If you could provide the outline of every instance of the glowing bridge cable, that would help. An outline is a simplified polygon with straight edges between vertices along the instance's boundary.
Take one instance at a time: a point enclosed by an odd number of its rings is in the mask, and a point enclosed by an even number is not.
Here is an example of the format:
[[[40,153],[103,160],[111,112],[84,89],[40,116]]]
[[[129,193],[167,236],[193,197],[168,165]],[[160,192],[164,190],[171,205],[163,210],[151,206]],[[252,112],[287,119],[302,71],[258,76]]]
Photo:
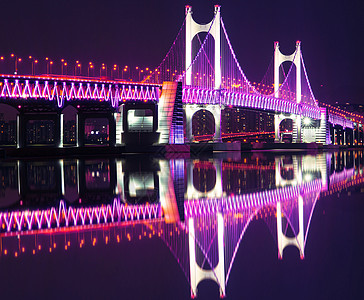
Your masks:
[[[214,14],[213,20],[211,22],[210,26],[203,43],[200,48],[198,52],[194,58],[191,63],[185,71],[178,80],[179,81],[181,81],[185,76],[187,72],[192,66],[200,55],[203,50],[204,52],[204,47],[209,37],[210,32],[214,23],[216,16],[216,14]]]
[[[314,96],[310,83],[308,77],[305,66],[302,53],[301,52],[301,57],[300,57],[302,64],[305,76],[306,82],[308,85],[311,96],[314,102],[316,107],[318,107],[318,103]]]
[[[226,276],[226,279],[225,284],[227,285],[229,278],[230,273],[235,259],[237,253],[241,242],[243,237],[244,236],[247,229],[251,222],[257,214],[258,212],[258,210],[257,210],[252,214],[251,214],[240,235],[232,256],[229,266]]]
[[[86,225],[87,219],[91,225],[95,222],[104,224],[111,223],[121,220],[125,221],[134,220],[138,221],[143,220],[156,219],[161,217],[161,209],[159,204],[155,205],[135,206],[126,206],[116,199],[115,198],[113,204],[99,207],[74,208],[70,207],[66,208],[64,201],[60,201],[58,209],[54,207],[45,210],[29,211],[16,211],[0,213],[0,224],[5,224],[7,234],[13,232],[12,225],[16,227],[18,232],[24,230],[23,227],[26,226],[29,231],[35,226],[37,230],[41,230],[45,227],[49,229],[62,227]],[[60,225],[62,221],[66,225]]]
[[[234,51],[231,44],[224,25],[223,19],[221,17],[221,22],[222,28],[226,38],[228,44],[232,55],[233,55],[234,60],[239,70],[245,81],[248,85],[253,91],[254,93],[258,93],[255,88],[255,87],[251,85],[250,81],[248,80],[239,63],[237,59]]]
[[[276,89],[273,93],[274,94],[268,95],[278,98],[282,98],[278,96],[282,89],[283,91],[284,86],[287,85],[289,90],[290,90],[289,84],[288,81],[294,65],[293,61],[295,60],[297,54],[298,48],[295,49],[297,50],[295,50],[291,65],[287,74],[282,84],[280,84],[278,89],[277,90],[275,86],[275,90]],[[289,101],[291,101],[289,97],[288,100]],[[296,96],[294,100],[296,101]],[[286,98],[285,100],[287,100]]]
[[[185,26],[186,18],[188,16],[186,16],[182,24],[182,25],[179,30],[176,37],[173,42],[169,50],[165,56],[162,61],[158,66],[153,72],[152,74],[148,75],[146,79],[141,82],[143,82],[147,81],[156,71],[161,69],[161,67],[164,63],[171,53],[179,37]]]

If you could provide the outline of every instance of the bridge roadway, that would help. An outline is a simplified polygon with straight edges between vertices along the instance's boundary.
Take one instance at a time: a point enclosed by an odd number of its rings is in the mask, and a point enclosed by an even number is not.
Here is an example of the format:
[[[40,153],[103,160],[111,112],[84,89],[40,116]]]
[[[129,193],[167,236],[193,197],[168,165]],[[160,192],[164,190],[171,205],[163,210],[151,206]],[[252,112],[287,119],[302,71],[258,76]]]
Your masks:
[[[182,120],[183,111],[192,118],[195,113],[202,109],[212,111],[215,119],[215,141],[221,141],[221,109],[226,106],[231,107],[239,107],[271,112],[280,117],[279,122],[289,115],[299,115],[306,118],[325,120],[325,128],[321,129],[326,134],[339,138],[338,131],[343,131],[344,145],[348,139],[353,145],[354,137],[349,138],[344,135],[347,130],[347,136],[353,135],[352,131],[354,124],[351,120],[341,115],[328,112],[326,108],[318,108],[305,104],[272,97],[247,94],[185,86],[182,90],[182,101],[178,100],[177,84],[165,83],[164,86],[159,84],[141,83],[60,76],[36,76],[0,75],[0,103],[12,106],[17,112],[17,148],[29,146],[26,141],[25,131],[26,123],[33,119],[48,119],[55,122],[55,146],[63,147],[63,109],[72,105],[77,111],[77,147],[85,144],[83,131],[85,118],[107,118],[110,126],[109,145],[119,145],[134,141],[127,136],[143,135],[152,143],[180,143],[184,141],[194,141],[188,129],[193,125],[187,121],[187,129],[186,136],[175,125],[178,119]],[[151,122],[145,124],[146,117],[140,120],[137,111],[152,110]],[[181,134],[178,139],[172,137],[171,132]],[[333,142],[327,139],[322,144]],[[326,127],[331,123],[331,130]],[[151,129],[145,129],[149,125]],[[129,111],[134,112],[133,116]],[[166,96],[169,93],[173,95]]]
[[[285,55],[280,52],[278,42],[274,42],[274,78],[273,91],[268,91],[268,95],[262,94],[248,81],[237,60],[221,17],[219,5],[215,5],[213,20],[208,24],[199,24],[192,19],[192,6],[186,5],[185,10],[184,35],[179,32],[175,41],[160,65],[155,69],[156,75],[155,82],[165,79],[171,80],[170,70],[174,70],[175,81],[164,81],[163,84],[125,81],[53,75],[31,76],[9,75],[0,75],[0,102],[14,107],[17,112],[17,148],[27,147],[26,128],[28,121],[46,119],[54,122],[54,147],[63,147],[63,108],[70,105],[77,110],[76,125],[76,146],[81,147],[85,145],[85,120],[93,118],[106,118],[109,123],[108,146],[136,143],[157,144],[179,144],[195,142],[192,131],[192,120],[196,112],[203,109],[208,111],[214,116],[214,142],[221,142],[221,110],[225,107],[238,107],[274,113],[275,142],[283,142],[279,126],[284,119],[293,120],[293,143],[320,143],[324,145],[346,143],[354,144],[356,140],[353,131],[355,125],[352,116],[320,107],[312,92],[303,60],[300,41],[296,41],[296,49],[292,55]],[[195,57],[192,57],[192,42],[195,36],[202,32],[207,33],[205,40],[201,44]],[[291,68],[285,77],[284,82],[280,83],[279,68],[285,62],[291,62]],[[207,52],[214,55],[214,64],[202,60],[208,57]],[[184,40],[182,44],[185,49],[175,48],[177,38]],[[210,35],[214,37],[214,44],[204,43]],[[171,62],[169,55],[177,57],[178,64],[174,58]],[[145,81],[152,80],[153,74],[147,77]],[[210,74],[205,74],[207,64]],[[193,78],[201,78],[196,83]],[[223,48],[229,49],[221,54]],[[291,72],[293,64],[296,70]]]
[[[30,76],[12,75],[0,75],[0,97],[3,103],[11,105],[15,102],[22,103],[32,100],[44,100],[51,101],[60,108],[64,107],[68,101],[77,100],[93,100],[110,102],[111,106],[116,107],[122,103],[128,101],[153,101],[158,102],[160,94],[161,84],[138,83],[125,81],[80,77],[75,77],[55,75]]]

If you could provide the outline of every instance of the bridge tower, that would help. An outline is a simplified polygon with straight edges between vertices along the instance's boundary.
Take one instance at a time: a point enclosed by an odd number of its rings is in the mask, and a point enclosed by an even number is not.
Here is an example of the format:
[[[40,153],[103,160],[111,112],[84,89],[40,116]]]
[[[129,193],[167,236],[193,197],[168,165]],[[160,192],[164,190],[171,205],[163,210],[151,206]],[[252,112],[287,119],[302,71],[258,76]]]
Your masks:
[[[186,85],[191,85],[192,81],[192,41],[195,35],[201,32],[209,32],[213,36],[215,43],[214,67],[215,75],[214,74],[215,89],[220,89],[221,83],[221,63],[220,54],[221,50],[220,25],[220,5],[215,5],[214,18],[210,23],[206,24],[199,24],[194,21],[192,17],[192,6],[185,6],[186,12],[186,49],[185,56],[186,62],[185,66],[186,72]]]
[[[301,101],[301,42],[297,40],[296,45],[296,49],[294,53],[290,55],[285,55],[280,52],[279,47],[279,42],[274,42],[274,96],[279,99],[279,69],[282,63],[288,61],[294,63],[296,67],[296,102],[299,104]],[[291,115],[289,116],[294,122],[294,142],[302,142],[301,129],[301,115]],[[275,140],[277,143],[280,139],[280,134],[279,127],[280,123],[285,117],[275,114]]]
[[[209,24],[199,24],[194,21],[192,17],[192,6],[185,6],[186,20],[185,67],[186,72],[185,79],[185,85],[192,85],[192,42],[194,37],[201,32],[207,32],[213,36],[214,40],[214,88],[218,91],[221,87],[222,76],[221,73],[221,37],[220,39],[221,32],[220,5],[215,5],[214,18]],[[209,105],[190,108],[191,105],[185,105],[186,115],[186,139],[189,143],[193,141],[192,130],[192,118],[195,112],[201,109],[205,109],[209,111],[213,114],[215,121],[215,130],[214,141],[221,142],[221,108],[219,104]]]
[[[197,264],[196,257],[196,249],[195,226],[193,217],[188,219],[189,237],[190,270],[191,294],[191,298],[195,298],[197,294],[197,287],[200,282],[206,279],[210,279],[214,281],[219,285],[220,291],[220,296],[224,298],[226,294],[225,277],[225,267],[224,244],[224,220],[221,212],[218,212],[216,218],[217,216],[217,224],[218,230],[217,234],[218,238],[218,262],[216,266],[212,269],[208,270],[203,269]]]

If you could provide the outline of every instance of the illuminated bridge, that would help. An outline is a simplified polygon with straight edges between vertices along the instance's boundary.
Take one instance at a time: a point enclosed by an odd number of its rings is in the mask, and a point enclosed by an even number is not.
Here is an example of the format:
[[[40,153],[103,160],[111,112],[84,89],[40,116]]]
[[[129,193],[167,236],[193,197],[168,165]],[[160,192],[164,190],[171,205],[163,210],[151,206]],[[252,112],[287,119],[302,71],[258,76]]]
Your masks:
[[[348,144],[357,144],[363,134],[363,117],[334,109],[326,105],[319,106],[311,88],[304,62],[300,42],[296,42],[296,50],[291,56],[280,53],[278,41],[274,45],[274,61],[260,83],[251,83],[246,77],[236,57],[220,12],[220,6],[216,5],[213,19],[210,23],[201,25],[195,22],[192,17],[192,6],[186,6],[186,17],[170,49],[160,65],[141,82],[50,75],[34,76],[0,75],[0,102],[11,106],[17,111],[17,127],[16,142],[18,149],[28,145],[25,132],[27,124],[34,120],[51,120],[54,124],[54,147],[64,147],[64,109],[71,105],[76,111],[76,146],[85,146],[85,120],[91,118],[105,118],[108,122],[108,144],[112,146],[133,143],[166,144],[179,144],[199,141],[193,137],[192,124],[197,112],[203,110],[213,116],[213,140],[218,142],[222,139],[221,124],[221,112],[226,108],[242,108],[274,114],[274,133],[276,142],[282,142],[281,122],[286,119],[291,119],[293,123],[292,141],[297,143]],[[291,64],[289,70],[284,70],[283,65],[286,61]]]

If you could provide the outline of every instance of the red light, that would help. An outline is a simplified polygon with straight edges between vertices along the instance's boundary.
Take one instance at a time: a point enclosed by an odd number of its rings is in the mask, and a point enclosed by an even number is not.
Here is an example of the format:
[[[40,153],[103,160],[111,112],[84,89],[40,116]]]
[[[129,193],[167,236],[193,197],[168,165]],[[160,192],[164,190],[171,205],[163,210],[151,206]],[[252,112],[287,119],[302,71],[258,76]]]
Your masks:
[[[11,57],[14,57],[14,54],[11,54]]]
[[[36,63],[38,63],[38,60],[33,61]]]
[[[4,60],[4,57],[1,57],[0,59],[3,60]]]
[[[29,59],[32,59],[32,56],[29,56]]]
[[[20,62],[23,60],[20,58],[17,60]]]

